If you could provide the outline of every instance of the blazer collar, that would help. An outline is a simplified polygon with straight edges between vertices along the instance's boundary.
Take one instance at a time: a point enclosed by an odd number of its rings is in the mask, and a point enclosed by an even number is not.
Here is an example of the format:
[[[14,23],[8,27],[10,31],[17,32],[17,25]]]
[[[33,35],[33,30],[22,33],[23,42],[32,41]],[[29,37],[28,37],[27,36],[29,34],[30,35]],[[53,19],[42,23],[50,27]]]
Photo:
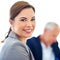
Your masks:
[[[17,35],[12,31],[11,31],[9,35],[9,37],[13,38],[18,39]]]

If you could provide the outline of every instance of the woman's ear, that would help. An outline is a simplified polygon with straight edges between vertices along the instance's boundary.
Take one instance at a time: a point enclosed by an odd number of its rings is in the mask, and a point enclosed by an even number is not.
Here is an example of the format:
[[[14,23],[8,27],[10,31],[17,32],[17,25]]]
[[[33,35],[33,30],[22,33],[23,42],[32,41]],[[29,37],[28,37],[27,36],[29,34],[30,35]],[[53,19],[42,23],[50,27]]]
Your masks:
[[[10,19],[9,22],[11,26],[13,25],[14,21]]]

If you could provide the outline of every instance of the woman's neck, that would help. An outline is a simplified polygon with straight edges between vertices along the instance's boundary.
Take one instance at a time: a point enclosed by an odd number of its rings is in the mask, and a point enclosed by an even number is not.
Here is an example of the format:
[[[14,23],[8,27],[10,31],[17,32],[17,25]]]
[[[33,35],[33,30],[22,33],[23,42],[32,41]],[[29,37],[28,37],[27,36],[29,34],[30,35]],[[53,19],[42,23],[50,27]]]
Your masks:
[[[21,39],[19,40],[23,42],[22,43],[26,44],[27,39],[22,37],[18,38]]]

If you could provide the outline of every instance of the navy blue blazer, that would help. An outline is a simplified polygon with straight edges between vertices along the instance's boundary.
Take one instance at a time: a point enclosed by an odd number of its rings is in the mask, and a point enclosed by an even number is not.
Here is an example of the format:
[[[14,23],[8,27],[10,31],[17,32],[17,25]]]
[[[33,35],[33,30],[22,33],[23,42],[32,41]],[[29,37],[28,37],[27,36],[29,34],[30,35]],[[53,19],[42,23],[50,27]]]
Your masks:
[[[37,37],[33,37],[27,40],[27,44],[31,50],[35,58],[35,60],[42,60],[42,46],[41,45],[39,36]],[[59,60],[60,60],[60,50],[58,46],[58,42],[55,43],[51,45],[51,46],[55,55],[55,57],[59,58]]]

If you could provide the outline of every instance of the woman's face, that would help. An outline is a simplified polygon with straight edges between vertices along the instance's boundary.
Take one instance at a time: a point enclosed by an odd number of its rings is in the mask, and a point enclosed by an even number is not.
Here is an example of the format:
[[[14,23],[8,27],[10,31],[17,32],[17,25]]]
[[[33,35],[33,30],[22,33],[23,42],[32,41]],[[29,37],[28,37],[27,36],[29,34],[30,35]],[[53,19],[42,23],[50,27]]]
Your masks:
[[[15,32],[18,36],[20,38],[27,38],[31,36],[34,30],[35,26],[35,14],[32,8],[25,8],[27,9],[23,9],[14,19],[14,21],[12,20],[10,20],[10,22],[13,32]]]

